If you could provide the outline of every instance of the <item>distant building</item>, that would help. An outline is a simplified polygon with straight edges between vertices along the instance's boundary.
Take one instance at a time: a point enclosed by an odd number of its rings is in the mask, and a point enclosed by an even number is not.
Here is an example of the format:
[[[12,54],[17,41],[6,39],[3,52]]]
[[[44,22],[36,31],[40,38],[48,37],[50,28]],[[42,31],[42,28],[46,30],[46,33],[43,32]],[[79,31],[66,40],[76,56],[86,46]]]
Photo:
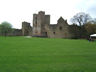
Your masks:
[[[22,34],[25,35],[30,35],[38,37],[42,37],[55,38],[71,38],[72,35],[71,35],[69,26],[67,22],[67,20],[65,20],[61,17],[58,19],[57,24],[50,24],[50,15],[45,15],[45,12],[41,11],[37,14],[33,14],[33,27],[30,26],[30,23],[24,22],[22,22]]]

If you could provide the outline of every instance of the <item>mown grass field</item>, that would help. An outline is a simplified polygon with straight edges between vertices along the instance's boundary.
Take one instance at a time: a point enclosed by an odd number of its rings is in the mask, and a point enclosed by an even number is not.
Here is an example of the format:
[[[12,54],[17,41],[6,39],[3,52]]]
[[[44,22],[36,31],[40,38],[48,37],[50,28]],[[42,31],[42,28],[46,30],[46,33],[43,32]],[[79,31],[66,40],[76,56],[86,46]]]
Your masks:
[[[57,39],[39,38],[34,38],[16,37],[0,37],[0,72],[96,72],[96,42],[89,42],[86,40],[77,40],[61,39]]]

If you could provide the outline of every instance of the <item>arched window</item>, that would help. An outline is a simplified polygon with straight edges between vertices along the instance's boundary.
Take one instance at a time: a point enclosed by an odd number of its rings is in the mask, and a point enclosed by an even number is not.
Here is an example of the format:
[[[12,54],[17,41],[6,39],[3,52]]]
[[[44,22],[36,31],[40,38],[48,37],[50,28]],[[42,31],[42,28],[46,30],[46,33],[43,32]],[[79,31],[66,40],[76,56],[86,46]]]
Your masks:
[[[55,34],[55,32],[52,33]]]
[[[60,25],[59,30],[62,30],[62,27]]]

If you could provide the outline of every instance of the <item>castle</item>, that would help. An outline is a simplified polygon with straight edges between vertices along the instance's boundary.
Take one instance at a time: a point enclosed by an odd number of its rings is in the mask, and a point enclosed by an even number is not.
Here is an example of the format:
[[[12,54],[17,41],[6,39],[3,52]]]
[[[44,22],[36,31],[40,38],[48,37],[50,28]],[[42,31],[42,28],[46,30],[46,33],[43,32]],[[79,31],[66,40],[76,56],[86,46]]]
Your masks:
[[[67,20],[65,20],[61,17],[58,19],[57,24],[50,24],[50,15],[45,15],[45,12],[44,11],[40,11],[40,12],[37,13],[39,14],[33,14],[33,27],[31,27],[30,23],[26,22],[22,22],[22,33],[24,36],[28,36],[41,37],[56,38],[71,38],[70,28],[67,22]]]

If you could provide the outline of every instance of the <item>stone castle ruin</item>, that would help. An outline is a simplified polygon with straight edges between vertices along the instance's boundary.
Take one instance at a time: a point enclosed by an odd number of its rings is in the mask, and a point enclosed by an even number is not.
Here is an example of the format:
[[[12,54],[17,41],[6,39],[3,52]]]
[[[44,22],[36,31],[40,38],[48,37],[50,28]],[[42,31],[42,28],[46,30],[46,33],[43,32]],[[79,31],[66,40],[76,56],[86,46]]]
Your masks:
[[[22,35],[25,36],[31,36],[32,34],[32,26],[31,28],[30,23],[26,22],[22,22]]]
[[[45,15],[45,12],[41,11],[39,12],[37,13],[39,14],[33,14],[33,27],[30,26],[30,23],[24,22],[22,22],[22,33],[24,36],[28,36],[41,37],[56,38],[71,38],[70,28],[67,22],[67,20],[65,20],[61,17],[58,19],[57,24],[50,24],[50,15]]]

